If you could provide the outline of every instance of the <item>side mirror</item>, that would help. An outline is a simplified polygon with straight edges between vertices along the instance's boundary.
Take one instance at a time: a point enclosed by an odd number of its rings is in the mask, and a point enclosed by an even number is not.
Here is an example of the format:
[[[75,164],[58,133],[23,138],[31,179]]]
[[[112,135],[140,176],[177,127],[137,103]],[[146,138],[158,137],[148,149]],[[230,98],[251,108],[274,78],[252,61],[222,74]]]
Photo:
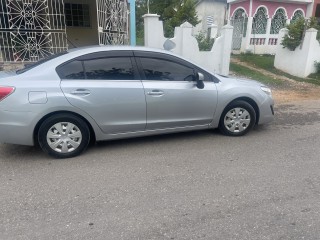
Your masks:
[[[204,81],[203,83],[204,79],[204,75],[201,73],[199,71],[196,75],[196,85],[198,89],[203,89],[204,87]]]

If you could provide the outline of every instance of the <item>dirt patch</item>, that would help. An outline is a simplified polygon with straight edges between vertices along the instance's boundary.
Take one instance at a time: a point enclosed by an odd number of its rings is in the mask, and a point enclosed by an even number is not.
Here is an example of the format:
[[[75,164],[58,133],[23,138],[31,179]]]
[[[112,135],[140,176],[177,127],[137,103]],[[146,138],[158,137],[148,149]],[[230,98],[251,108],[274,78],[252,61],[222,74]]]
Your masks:
[[[285,103],[294,101],[305,100],[313,100],[320,99],[320,87],[316,85],[308,83],[299,82],[284,76],[280,76],[272,73],[268,71],[254,67],[247,63],[241,61],[237,59],[232,58],[231,60],[232,62],[246,67],[259,72],[265,75],[282,80],[284,84],[280,86],[271,86],[273,93],[274,100],[278,103]],[[238,76],[231,72],[230,75]]]

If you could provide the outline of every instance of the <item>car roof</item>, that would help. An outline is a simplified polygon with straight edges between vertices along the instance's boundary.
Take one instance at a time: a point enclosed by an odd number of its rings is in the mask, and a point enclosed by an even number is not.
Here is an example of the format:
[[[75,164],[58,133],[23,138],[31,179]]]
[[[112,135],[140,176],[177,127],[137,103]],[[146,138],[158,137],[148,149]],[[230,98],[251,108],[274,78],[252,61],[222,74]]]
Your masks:
[[[187,59],[181,56],[169,51],[160,49],[145,47],[140,46],[108,45],[96,45],[92,46],[88,46],[84,47],[74,48],[67,50],[66,55],[62,54],[62,55],[47,62],[43,63],[43,65],[41,66],[40,65],[35,67],[31,69],[26,73],[33,74],[34,74],[38,72],[39,67],[43,69],[42,67],[46,67],[50,68],[53,66],[58,66],[63,63],[76,57],[88,54],[97,52],[110,51],[141,51],[153,53],[161,53],[177,57],[191,63],[208,72],[210,72],[209,70],[204,68],[200,66],[196,63],[189,59]]]
[[[117,45],[92,45],[94,46],[89,46],[76,48],[72,48],[67,51],[67,52],[72,53],[79,53],[83,54],[95,52],[104,51],[134,51],[132,50],[139,51],[143,51],[154,52],[163,53],[180,57],[180,58],[184,58],[180,56],[173,53],[169,51],[155,48],[152,48],[140,46]]]

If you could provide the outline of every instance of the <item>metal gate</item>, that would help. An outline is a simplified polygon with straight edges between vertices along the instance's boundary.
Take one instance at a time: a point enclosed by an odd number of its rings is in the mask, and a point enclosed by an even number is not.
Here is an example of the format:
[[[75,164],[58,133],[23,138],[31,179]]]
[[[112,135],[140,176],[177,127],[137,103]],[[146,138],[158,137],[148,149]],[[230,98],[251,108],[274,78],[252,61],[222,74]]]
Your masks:
[[[129,43],[128,28],[128,5],[127,0],[96,0],[98,17],[98,21],[99,43],[101,45],[110,45],[108,44],[117,45],[121,45]]]
[[[0,0],[0,53],[1,61],[8,62],[34,62],[53,54],[67,50],[66,32],[65,25],[64,9],[63,0]]]
[[[232,49],[235,50],[240,50],[241,48],[242,38],[245,37],[247,25],[247,17],[243,9],[238,9],[234,14],[231,20],[231,25],[234,27],[233,32]]]

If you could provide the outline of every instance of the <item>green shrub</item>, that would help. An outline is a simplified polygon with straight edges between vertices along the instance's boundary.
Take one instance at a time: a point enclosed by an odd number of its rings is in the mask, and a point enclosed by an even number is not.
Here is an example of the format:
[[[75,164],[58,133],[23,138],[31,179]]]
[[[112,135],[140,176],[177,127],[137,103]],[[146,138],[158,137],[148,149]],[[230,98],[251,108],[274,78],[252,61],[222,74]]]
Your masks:
[[[196,40],[197,39],[200,52],[201,51],[211,51],[212,47],[214,43],[214,39],[210,39],[210,38],[206,36],[205,32],[200,31],[198,35],[195,36]]]
[[[284,48],[288,48],[289,50],[294,51],[302,42],[303,34],[305,30],[305,29],[314,28],[318,30],[317,37],[318,42],[320,39],[320,27],[318,23],[316,18],[313,17],[306,21],[305,19],[301,18],[298,19],[292,23],[288,25],[287,24],[288,33],[284,37],[281,44]]]
[[[320,62],[315,61],[314,65],[315,65],[317,72],[318,73],[320,73]]]

